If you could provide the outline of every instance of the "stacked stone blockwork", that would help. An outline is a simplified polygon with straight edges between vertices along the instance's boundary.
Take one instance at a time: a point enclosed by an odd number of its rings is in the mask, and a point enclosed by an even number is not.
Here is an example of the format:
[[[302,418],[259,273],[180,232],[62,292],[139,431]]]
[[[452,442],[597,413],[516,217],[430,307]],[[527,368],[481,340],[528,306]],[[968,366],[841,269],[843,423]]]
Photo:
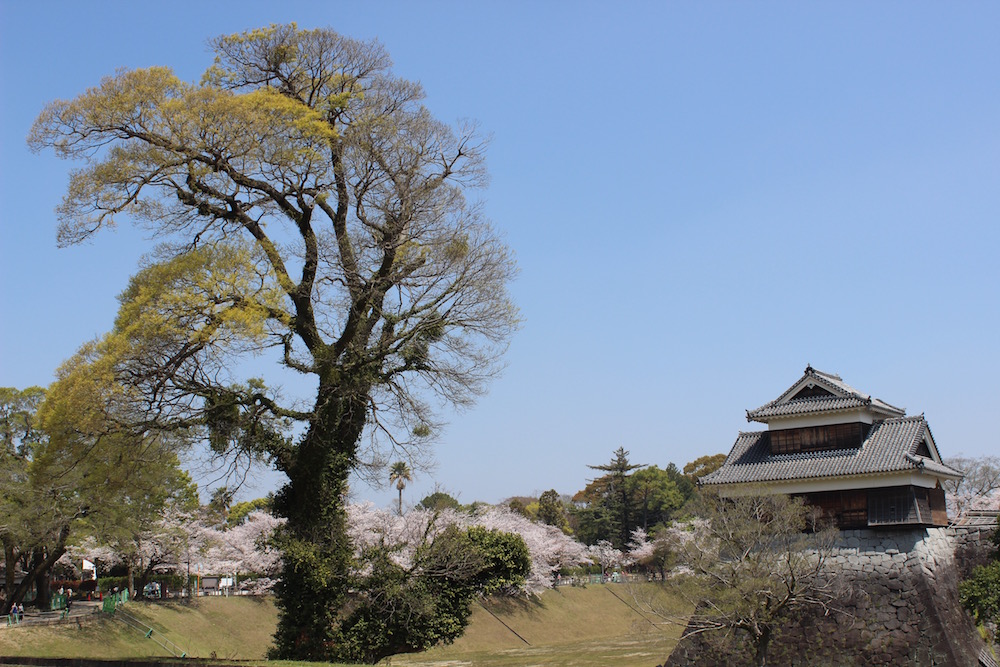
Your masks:
[[[891,665],[978,667],[984,646],[975,626],[958,602],[959,567],[955,557],[956,549],[987,539],[986,528],[920,528],[896,531],[863,529],[843,531],[827,561],[827,574],[836,582],[837,598],[831,609],[808,608],[796,611],[775,637],[768,655],[768,665],[860,667]],[[737,633],[729,636],[707,634],[684,638],[665,664],[670,667],[736,667],[753,664],[744,638]]]

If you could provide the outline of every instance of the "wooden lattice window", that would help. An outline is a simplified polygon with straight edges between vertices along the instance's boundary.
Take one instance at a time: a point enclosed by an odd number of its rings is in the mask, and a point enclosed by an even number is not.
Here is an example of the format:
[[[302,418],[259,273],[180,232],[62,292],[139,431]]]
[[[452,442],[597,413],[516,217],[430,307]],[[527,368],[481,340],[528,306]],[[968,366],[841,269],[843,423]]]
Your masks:
[[[771,454],[785,454],[803,452],[858,448],[862,445],[868,429],[868,425],[863,423],[847,423],[830,425],[796,428],[769,431],[771,450]]]
[[[868,522],[870,526],[883,525],[916,524],[932,524],[931,509],[927,489],[908,486],[906,487],[895,487],[870,491],[868,498]]]

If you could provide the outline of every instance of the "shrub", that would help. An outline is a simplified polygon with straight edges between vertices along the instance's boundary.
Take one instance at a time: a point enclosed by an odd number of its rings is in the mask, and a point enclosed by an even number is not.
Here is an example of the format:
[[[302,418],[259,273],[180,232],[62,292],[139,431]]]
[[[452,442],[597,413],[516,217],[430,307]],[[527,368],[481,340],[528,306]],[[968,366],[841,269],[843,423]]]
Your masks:
[[[959,584],[960,601],[971,612],[977,623],[986,627],[992,631],[995,639],[1000,639],[1000,635],[996,633],[997,626],[1000,625],[1000,561],[995,561],[987,565],[976,567],[969,578]]]

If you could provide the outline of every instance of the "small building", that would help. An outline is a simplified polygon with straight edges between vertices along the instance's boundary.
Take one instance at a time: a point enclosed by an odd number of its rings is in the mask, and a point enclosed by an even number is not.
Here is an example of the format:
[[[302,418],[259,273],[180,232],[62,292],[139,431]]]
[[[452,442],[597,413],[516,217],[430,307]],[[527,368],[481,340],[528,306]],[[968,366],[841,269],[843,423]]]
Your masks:
[[[948,522],[942,481],[962,478],[961,472],[944,464],[924,415],[907,417],[904,410],[856,390],[838,376],[807,367],[803,376],[776,399],[747,413],[747,420],[767,424],[767,430],[740,433],[723,466],[699,480],[700,484],[727,497],[760,492],[799,496],[818,508],[841,529],[883,526],[945,526]]]

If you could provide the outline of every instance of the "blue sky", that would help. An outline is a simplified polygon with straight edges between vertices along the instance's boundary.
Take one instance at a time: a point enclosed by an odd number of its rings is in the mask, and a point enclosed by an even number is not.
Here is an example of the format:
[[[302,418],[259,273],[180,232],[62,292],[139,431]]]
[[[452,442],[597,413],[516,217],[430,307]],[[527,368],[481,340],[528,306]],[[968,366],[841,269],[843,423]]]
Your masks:
[[[380,38],[394,58],[397,73],[424,83],[429,108],[444,121],[475,117],[493,135],[486,209],[518,256],[521,272],[512,290],[525,320],[506,357],[507,371],[473,409],[446,415],[450,425],[436,446],[437,470],[420,474],[403,496],[414,503],[438,484],[466,503],[544,491],[577,492],[620,445],[639,463],[681,465],[701,455],[728,451],[740,430],[757,429],[743,415],[781,393],[811,364],[914,414],[925,413],[944,456],[997,454],[1000,292],[1000,5],[993,3],[754,3],[578,2],[255,2],[0,2],[0,379],[1,386],[47,385],[60,362],[111,325],[118,295],[149,245],[138,231],[124,227],[83,246],[57,250],[55,213],[72,165],[24,147],[29,126],[47,101],[74,96],[120,67],[172,66],[183,79],[196,80],[210,62],[206,39],[281,21],[334,29],[353,38]],[[357,496],[388,504],[396,492],[357,485]],[[251,495],[276,483],[264,475]]]

